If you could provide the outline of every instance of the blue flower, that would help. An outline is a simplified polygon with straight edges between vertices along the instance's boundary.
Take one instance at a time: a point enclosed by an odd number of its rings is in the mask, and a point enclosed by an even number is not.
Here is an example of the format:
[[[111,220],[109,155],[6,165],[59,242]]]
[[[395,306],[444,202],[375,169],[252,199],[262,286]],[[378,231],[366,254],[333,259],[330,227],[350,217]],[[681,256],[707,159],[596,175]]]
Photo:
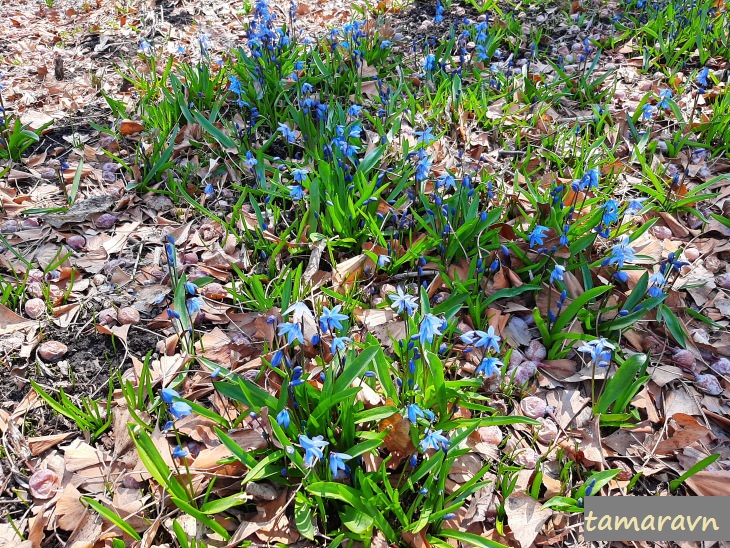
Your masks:
[[[308,94],[312,92],[313,91],[313,87],[312,85],[308,83],[304,83],[303,85],[302,83],[302,91],[304,94]]]
[[[421,321],[419,328],[418,338],[421,344],[432,343],[435,336],[442,335],[441,328],[445,322],[441,318],[429,313]]]
[[[340,312],[342,305],[336,305],[331,310],[324,306],[319,321],[320,327],[323,332],[330,331],[334,331],[334,329],[342,329],[342,325],[341,322],[347,320],[348,316],[341,313]]]
[[[551,273],[549,283],[553,284],[557,281],[563,281],[564,277],[565,270],[566,270],[564,266],[560,265],[555,265],[555,266]]]
[[[436,137],[432,133],[432,127],[429,127],[422,131],[415,131],[414,135],[418,137],[418,142],[425,145],[429,145],[435,141]]]
[[[271,360],[271,367],[276,368],[278,368],[282,361],[284,356],[282,350],[277,350],[274,354]]]
[[[627,282],[629,277],[627,272],[623,271],[617,271],[613,276],[614,278],[620,282],[625,283]]]
[[[480,364],[475,371],[476,375],[483,375],[490,379],[494,374],[499,374],[501,366],[505,365],[497,357],[490,356],[483,359]]]
[[[301,201],[305,196],[304,190],[302,186],[298,185],[289,185],[287,187],[289,191],[290,198],[294,201]]]
[[[201,308],[204,303],[203,298],[199,296],[197,296],[190,299],[188,299],[186,305],[189,316],[192,316],[196,313],[200,312]]]
[[[662,109],[666,109],[670,107],[668,101],[672,96],[672,92],[668,89],[662,89],[659,96],[661,100],[657,104],[657,108]]]
[[[549,230],[547,226],[537,225],[536,226],[529,236],[529,242],[530,248],[535,247],[535,245],[543,245],[546,235]]]
[[[183,458],[189,455],[189,453],[187,449],[183,448],[179,445],[177,445],[174,449],[172,455],[175,458]]]
[[[396,309],[397,313],[401,313],[405,310],[408,316],[412,316],[418,305],[417,301],[415,297],[404,292],[402,287],[398,285],[397,294],[391,294],[387,297],[392,301],[391,308]]]
[[[292,130],[284,123],[278,123],[278,130],[287,141],[289,143],[296,143],[296,133]]]
[[[179,398],[180,396],[178,392],[173,389],[169,388],[165,388],[161,390],[161,395],[163,402],[167,404],[171,404],[174,398]]]
[[[253,155],[251,151],[247,151],[245,155],[246,159],[244,160],[244,164],[249,167],[252,168],[258,164],[257,160]]]
[[[652,118],[653,112],[653,106],[649,104],[647,104],[642,107],[642,117],[643,119],[648,120]]]
[[[383,40],[380,45],[380,49],[382,50],[390,48],[392,46],[392,42],[389,40]]]
[[[331,471],[333,477],[338,476],[338,471],[346,471],[348,468],[344,461],[354,458],[345,453],[330,452],[329,457],[329,467]]]
[[[605,367],[609,365],[611,360],[611,351],[615,350],[615,346],[604,338],[600,338],[585,342],[582,346],[577,349],[580,352],[589,353],[591,357],[591,361],[598,367]]]
[[[466,344],[472,344],[478,348],[484,348],[485,352],[491,349],[498,353],[500,350],[499,343],[502,338],[496,335],[493,326],[489,326],[487,331],[475,330],[464,333],[460,338]]]
[[[292,321],[297,322],[297,323],[301,322],[303,317],[307,316],[306,317],[312,320],[315,318],[306,303],[302,301],[297,301],[288,307],[283,313],[284,316],[292,315]]]
[[[639,213],[643,208],[643,202],[648,198],[634,198],[628,202],[628,204],[626,208],[625,213],[629,215],[634,215]]]
[[[662,272],[657,272],[651,275],[649,279],[650,286],[647,293],[650,297],[654,298],[658,298],[664,295],[662,288],[666,285],[666,281],[665,277]]]
[[[435,186],[437,190],[443,186],[446,191],[450,188],[456,189],[456,185],[454,177],[451,174],[447,173],[440,176],[436,179],[436,184]]]
[[[300,325],[297,323],[281,323],[278,327],[278,335],[282,336],[286,335],[287,340],[287,344],[292,344],[296,340],[300,342],[300,344],[304,344],[304,339]]]
[[[423,67],[425,71],[432,71],[435,67],[436,63],[436,59],[434,54],[428,54],[425,59]]]
[[[207,54],[210,44],[210,34],[206,33],[202,33],[198,39],[199,44],[201,48],[201,51],[205,54]]]
[[[176,254],[174,244],[166,243],[165,246],[165,250],[167,258],[168,263],[174,268],[176,265]]]
[[[424,418],[424,414],[422,409],[418,405],[414,404],[411,404],[406,407],[408,419],[414,426],[417,422],[417,418]]]
[[[302,378],[303,372],[302,366],[296,366],[292,371],[292,377],[290,383],[290,387],[295,387],[301,385],[306,381]]]
[[[342,350],[344,352],[348,343],[352,342],[351,338],[345,336],[343,337],[333,337],[331,344],[331,352],[334,356],[338,350]]]
[[[635,260],[636,256],[633,250],[629,245],[629,237],[625,236],[621,242],[612,247],[611,257],[606,258],[602,263],[604,267],[610,264],[616,264],[619,268],[623,268],[624,264]]]
[[[616,201],[612,199],[606,201],[601,208],[604,212],[602,219],[602,223],[607,226],[613,223],[618,222],[618,205]]]
[[[192,409],[190,405],[186,402],[180,401],[175,401],[170,407],[170,412],[176,419],[180,419],[190,415],[192,413]]]
[[[424,156],[418,163],[417,162],[415,175],[418,182],[425,180],[429,175],[432,162],[428,156]]]
[[[355,117],[355,118],[359,117],[362,111],[362,106],[355,104],[354,104],[349,107],[347,112],[348,116]]]
[[[292,170],[292,175],[295,181],[299,183],[301,183],[305,181],[309,172],[309,170],[300,168],[295,168],[297,169]]]
[[[276,419],[277,423],[284,429],[288,428],[290,424],[290,417],[288,409],[284,408],[277,414]]]
[[[425,451],[430,448],[437,450],[448,448],[449,442],[448,438],[442,435],[442,430],[432,431],[428,429],[426,435],[419,445],[422,451]]]
[[[698,74],[696,78],[696,80],[700,85],[704,87],[708,87],[710,85],[707,78],[708,78],[709,74],[709,68],[705,67]]]
[[[204,188],[203,192],[206,196],[210,197],[214,195],[215,191],[213,185],[209,182]]]
[[[378,255],[378,258],[377,263],[380,268],[384,267],[387,265],[391,262],[391,258],[387,255]]]
[[[229,79],[230,84],[229,87],[229,91],[235,94],[240,97],[243,91],[241,85],[240,81],[234,76],[230,76]]]
[[[303,434],[298,437],[302,448],[305,450],[304,463],[306,467],[312,467],[317,459],[323,459],[323,448],[328,446],[330,442],[324,441],[322,434],[311,439]]]
[[[434,21],[437,24],[443,21],[443,14],[445,10],[444,9],[439,0],[437,0],[436,7],[436,11]]]
[[[147,55],[152,55],[153,52],[151,44],[145,39],[142,39],[139,46],[139,50],[142,54]]]

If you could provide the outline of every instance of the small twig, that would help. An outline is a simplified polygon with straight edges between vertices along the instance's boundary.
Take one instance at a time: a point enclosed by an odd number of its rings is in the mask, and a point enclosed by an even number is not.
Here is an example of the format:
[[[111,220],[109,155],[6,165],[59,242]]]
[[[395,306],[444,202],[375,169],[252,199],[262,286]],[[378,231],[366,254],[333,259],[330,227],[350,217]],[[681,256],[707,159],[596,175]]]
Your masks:
[[[398,280],[411,278],[428,276],[435,275],[439,274],[440,272],[436,270],[422,270],[421,272],[415,271],[408,272],[396,274],[390,277],[393,280]]]

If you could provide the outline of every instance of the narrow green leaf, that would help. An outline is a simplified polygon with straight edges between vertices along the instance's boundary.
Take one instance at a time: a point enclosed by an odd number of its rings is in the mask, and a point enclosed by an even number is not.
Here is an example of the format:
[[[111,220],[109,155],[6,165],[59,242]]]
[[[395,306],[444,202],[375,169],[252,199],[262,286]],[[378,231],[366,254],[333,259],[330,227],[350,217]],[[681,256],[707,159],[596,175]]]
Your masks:
[[[670,482],[670,490],[674,491],[685,481],[697,473],[703,470],[716,461],[720,457],[720,453],[714,453],[703,459],[694,465],[686,472],[676,479]]]
[[[87,496],[82,496],[81,500],[86,503],[99,514],[111,522],[134,539],[138,541],[141,540],[141,536],[126,522],[117,514],[97,501]]]

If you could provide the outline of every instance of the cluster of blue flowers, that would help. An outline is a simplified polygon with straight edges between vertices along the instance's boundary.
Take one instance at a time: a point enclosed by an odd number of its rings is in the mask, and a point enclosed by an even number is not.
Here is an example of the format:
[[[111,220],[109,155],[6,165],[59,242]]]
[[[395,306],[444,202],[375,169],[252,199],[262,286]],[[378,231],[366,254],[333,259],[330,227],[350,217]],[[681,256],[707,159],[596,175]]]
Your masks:
[[[493,327],[489,326],[487,331],[477,330],[468,331],[461,335],[460,339],[466,345],[465,352],[481,348],[485,355],[475,372],[478,375],[490,378],[501,373],[501,368],[504,364],[497,356],[500,352],[499,342],[502,341],[500,337],[496,335]]]

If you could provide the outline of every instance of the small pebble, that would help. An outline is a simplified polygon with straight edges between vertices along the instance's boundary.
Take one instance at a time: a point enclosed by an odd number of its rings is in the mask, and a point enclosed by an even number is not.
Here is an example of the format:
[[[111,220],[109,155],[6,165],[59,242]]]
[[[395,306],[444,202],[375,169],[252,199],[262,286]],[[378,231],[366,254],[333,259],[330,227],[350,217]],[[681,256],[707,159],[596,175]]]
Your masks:
[[[44,300],[39,298],[32,298],[25,302],[24,309],[27,316],[33,319],[36,319],[43,315],[46,311],[46,304]]]
[[[511,368],[508,372],[508,378],[512,378],[512,374],[514,373],[513,382],[518,385],[522,385],[529,381],[536,371],[538,365],[530,361],[525,361],[515,368]]]
[[[29,219],[24,219],[21,223],[21,229],[26,230],[30,229],[37,228],[41,225],[40,224],[37,219],[31,218],[27,218]]]
[[[712,365],[713,370],[717,373],[724,376],[730,376],[730,359],[722,357]]]
[[[84,237],[79,235],[74,235],[67,238],[66,242],[68,246],[75,251],[80,251],[85,247],[86,241]]]
[[[120,324],[125,325],[129,324],[134,325],[139,324],[141,320],[139,311],[132,307],[124,307],[119,310],[117,314],[117,318]]]
[[[730,289],[730,274],[726,273],[724,273],[717,276],[716,275],[715,281],[717,285],[718,286],[724,289]]]
[[[68,347],[64,344],[58,341],[46,341],[40,345],[37,351],[38,356],[45,362],[54,362],[60,360],[68,351]]]
[[[100,311],[97,317],[99,324],[106,326],[113,325],[117,320],[117,311],[112,308],[108,308]]]
[[[116,223],[117,219],[116,215],[106,213],[97,218],[95,225],[99,228],[106,229],[113,227]]]
[[[523,399],[520,403],[520,407],[525,417],[534,418],[544,417],[546,412],[546,404],[544,400],[538,397],[530,396]]]
[[[672,231],[668,227],[664,226],[656,226],[651,230],[658,239],[663,240],[671,238],[673,235]]]
[[[696,363],[696,358],[692,352],[688,350],[682,349],[673,354],[673,358],[674,362],[683,367],[689,370],[691,370],[695,367]]]
[[[688,248],[684,250],[685,257],[687,261],[692,262],[698,259],[700,255],[699,251],[695,248]]]
[[[547,357],[547,351],[545,346],[541,342],[537,340],[530,341],[530,343],[525,353],[526,358],[531,361],[536,362],[540,362]]]
[[[499,427],[495,426],[488,426],[484,427],[480,427],[477,431],[480,437],[481,441],[485,443],[489,443],[494,445],[498,445],[502,442],[503,438],[503,434]]]
[[[552,419],[539,417],[537,420],[542,424],[538,427],[536,427],[538,441],[544,444],[549,444],[557,438],[558,434],[558,429],[556,423]]]
[[[702,391],[710,395],[716,396],[722,393],[723,390],[718,380],[714,375],[708,374],[697,375],[695,381],[695,385]]]
[[[534,469],[536,465],[537,461],[537,455],[533,449],[528,448],[526,449],[519,449],[514,461],[517,466],[523,466],[528,469]]]

